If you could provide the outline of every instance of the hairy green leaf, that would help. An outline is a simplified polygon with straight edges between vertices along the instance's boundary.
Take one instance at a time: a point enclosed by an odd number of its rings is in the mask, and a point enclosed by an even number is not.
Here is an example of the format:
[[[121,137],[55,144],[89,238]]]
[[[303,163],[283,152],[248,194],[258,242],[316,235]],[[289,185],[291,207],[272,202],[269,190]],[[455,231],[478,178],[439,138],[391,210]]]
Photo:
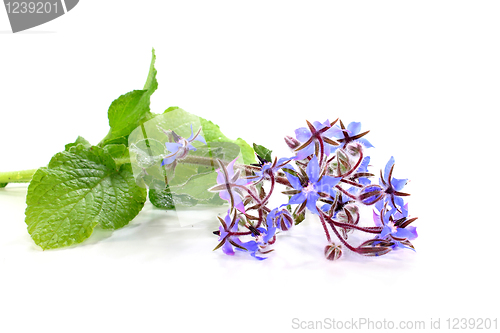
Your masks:
[[[58,248],[81,242],[91,235],[95,226],[99,225],[106,229],[117,229],[129,223],[141,210],[146,199],[146,190],[138,187],[135,183],[130,164],[124,164],[118,169],[111,156],[102,149],[97,147],[88,148],[81,144],[55,155],[51,160],[48,166],[37,170],[28,188],[27,200],[26,219],[28,230],[35,243],[44,249]]]

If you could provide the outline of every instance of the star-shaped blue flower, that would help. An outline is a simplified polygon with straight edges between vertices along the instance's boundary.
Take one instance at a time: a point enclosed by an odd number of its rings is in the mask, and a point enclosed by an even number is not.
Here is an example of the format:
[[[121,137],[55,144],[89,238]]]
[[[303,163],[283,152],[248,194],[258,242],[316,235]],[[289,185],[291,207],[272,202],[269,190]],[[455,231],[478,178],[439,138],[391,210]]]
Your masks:
[[[335,128],[332,132],[334,136],[341,145],[342,148],[346,147],[347,144],[354,141],[359,142],[367,148],[375,147],[366,139],[362,137],[370,131],[368,131],[361,133],[361,122],[352,122],[348,125],[346,130],[343,124],[340,120],[340,127],[336,126],[331,128]]]
[[[161,164],[162,166],[166,165],[171,164],[176,160],[184,158],[188,153],[190,151],[196,151],[196,149],[191,143],[195,140],[206,144],[205,140],[200,134],[201,126],[195,135],[193,132],[193,127],[191,124],[191,133],[190,138],[186,139],[177,135],[172,131],[172,133],[176,139],[175,142],[166,142],[165,145],[170,154],[166,156],[163,160]]]
[[[334,187],[338,184],[342,177],[322,176],[320,179],[320,170],[318,161],[316,155],[314,155],[307,165],[306,172],[308,179],[307,186],[303,187],[299,178],[286,172],[286,176],[291,185],[298,193],[292,196],[288,204],[301,204],[306,202],[306,206],[313,214],[319,214],[317,208],[316,203],[322,194],[324,197],[325,195],[333,197],[335,196],[335,191]]]
[[[322,143],[324,147],[324,154],[328,155],[335,150],[338,143],[331,139],[338,130],[337,128],[332,126],[328,120],[323,123],[314,120],[313,124],[307,121],[308,128],[302,127],[295,130],[297,140],[302,142],[301,146],[296,149],[297,154],[296,159],[299,160],[303,159],[315,153],[316,144]]]
[[[256,184],[261,181],[265,179],[270,179],[270,175],[275,175],[279,170],[287,165],[293,158],[281,158],[278,160],[275,158],[273,162],[266,162],[261,165],[261,170],[255,171],[255,175],[246,178],[252,180]]]
[[[391,157],[385,167],[383,174],[383,176],[381,171],[381,177],[379,183],[384,189],[385,194],[384,201],[389,203],[392,208],[399,210],[404,210],[404,201],[402,196],[407,196],[410,194],[399,192],[403,189],[407,182],[407,179],[397,179],[392,177],[395,161],[394,157]]]
[[[234,160],[229,163],[226,168],[220,161],[221,168],[217,170],[217,184],[208,190],[214,192],[219,192],[220,198],[227,201],[231,204],[242,213],[245,213],[245,208],[242,199],[244,196],[242,189],[238,186],[243,186],[248,185],[250,181],[247,179],[240,178],[240,169],[236,173],[234,170],[234,165],[237,159],[236,157]]]
[[[392,248],[408,248],[414,250],[414,249],[406,244],[406,241],[412,240],[418,237],[416,227],[408,226],[409,223],[413,222],[416,218],[408,220],[408,208],[406,204],[404,211],[400,212],[395,209],[387,210],[385,205],[378,215],[374,210],[373,217],[376,225],[383,228],[378,238],[391,240],[395,244]]]

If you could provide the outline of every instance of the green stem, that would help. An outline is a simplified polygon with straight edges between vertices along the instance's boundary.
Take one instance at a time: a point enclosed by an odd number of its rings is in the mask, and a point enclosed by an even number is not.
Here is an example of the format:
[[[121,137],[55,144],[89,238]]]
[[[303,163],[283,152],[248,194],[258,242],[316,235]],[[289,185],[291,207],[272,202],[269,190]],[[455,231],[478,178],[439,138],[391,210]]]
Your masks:
[[[6,172],[0,172],[0,183],[23,183],[30,182],[32,177],[37,170],[38,169],[33,169],[29,170],[18,171]]]

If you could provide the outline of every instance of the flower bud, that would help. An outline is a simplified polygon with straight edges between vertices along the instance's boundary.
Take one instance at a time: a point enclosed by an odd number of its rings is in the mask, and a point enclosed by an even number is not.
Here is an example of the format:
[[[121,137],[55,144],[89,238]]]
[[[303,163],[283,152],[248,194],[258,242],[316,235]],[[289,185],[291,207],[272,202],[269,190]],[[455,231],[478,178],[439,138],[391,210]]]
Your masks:
[[[345,148],[346,151],[349,155],[354,156],[358,156],[359,154],[359,153],[363,151],[363,146],[359,143],[355,141],[348,143]]]
[[[294,138],[290,136],[285,136],[285,138],[284,138],[286,143],[291,149],[295,149],[299,147],[300,146],[300,142]]]
[[[359,221],[360,216],[358,207],[354,204],[350,203],[352,204],[348,204],[343,207],[342,211],[338,212],[336,218],[339,222],[357,225]]]
[[[374,204],[383,198],[383,189],[378,185],[371,184],[366,186],[362,189],[361,190],[358,196],[358,198],[362,203],[366,205],[370,205]]]
[[[356,250],[357,253],[362,255],[369,256],[380,256],[389,253],[394,245],[394,242],[388,240],[382,239],[372,239],[366,241],[359,246]]]
[[[339,259],[342,255],[342,250],[341,245],[336,245],[334,243],[327,245],[325,248],[325,257],[329,260],[333,261]]]
[[[292,214],[286,209],[282,209],[279,215],[277,216],[276,223],[277,226],[280,230],[285,231],[289,230],[294,224],[294,220]]]
[[[346,204],[341,211],[337,213],[336,218],[339,222],[347,224],[357,225],[359,222],[360,218],[359,211],[358,207],[354,204]],[[340,228],[341,233],[344,239],[348,239],[348,233],[353,232],[353,228]]]

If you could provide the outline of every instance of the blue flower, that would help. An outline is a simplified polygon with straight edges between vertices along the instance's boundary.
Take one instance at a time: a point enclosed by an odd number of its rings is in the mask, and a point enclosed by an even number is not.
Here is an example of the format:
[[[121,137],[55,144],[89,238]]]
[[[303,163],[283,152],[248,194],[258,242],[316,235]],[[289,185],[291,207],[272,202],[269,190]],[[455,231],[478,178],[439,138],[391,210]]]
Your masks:
[[[417,239],[418,235],[415,226],[407,226],[417,218],[408,219],[408,210],[406,205],[404,211],[400,212],[395,209],[387,210],[385,204],[384,206],[378,215],[374,210],[373,215],[376,226],[384,227],[378,237],[378,238],[392,241],[394,243],[393,248],[408,248],[414,250],[414,249],[409,240]]]
[[[395,161],[394,157],[391,157],[385,167],[383,175],[381,171],[381,177],[379,183],[384,189],[384,201],[387,202],[395,209],[404,211],[404,200],[400,196],[409,196],[409,194],[400,192],[403,189],[407,182],[407,179],[397,179],[392,177]]]
[[[235,174],[234,169],[234,164],[238,158],[236,158],[225,167],[220,160],[219,163],[221,168],[217,170],[217,184],[208,190],[214,192],[219,192],[220,198],[227,201],[231,204],[242,213],[245,213],[245,208],[242,199],[245,196],[241,188],[241,187],[249,184],[249,180],[239,178],[240,174],[240,169]]]
[[[171,131],[175,142],[166,142],[165,145],[170,154],[166,156],[163,160],[161,164],[162,166],[167,165],[172,163],[176,160],[184,158],[190,150],[196,151],[196,149],[191,143],[195,140],[206,144],[205,140],[200,134],[202,128],[200,127],[196,134],[193,133],[193,127],[191,124],[191,134],[188,139],[178,136],[175,132]]]
[[[233,247],[234,246],[237,248],[242,247],[241,242],[238,237],[231,234],[238,231],[238,226],[239,218],[237,218],[233,221],[230,216],[230,212],[229,210],[224,219],[219,218],[220,223],[221,221],[221,226],[219,226],[219,244],[214,250],[221,248],[224,253],[228,255],[234,255],[235,253]]]
[[[238,233],[238,228],[239,219],[236,214],[232,219],[230,214],[232,210],[228,210],[228,212],[224,219],[218,217],[221,224],[219,227],[219,243],[214,250],[221,248],[226,255],[235,255],[235,250],[246,252],[258,260],[267,259],[263,256],[274,250],[268,248],[274,242],[274,238],[276,231],[276,227],[267,224],[267,229],[263,227],[254,228],[251,234],[255,239],[243,243],[238,236],[246,233]]]
[[[353,199],[346,195],[338,194],[340,195],[337,195],[334,202],[333,213],[333,218],[336,218],[338,213],[342,211],[347,204],[352,201],[353,201]],[[321,207],[322,211],[327,212],[332,208],[332,204],[325,204]],[[353,187],[352,187],[347,191],[352,194],[357,190]]]
[[[269,249],[271,242],[274,238],[276,230],[275,226],[267,229],[261,227],[257,228],[258,234],[251,233],[255,238],[255,240],[248,241],[241,244],[244,249],[240,248],[236,249],[242,251],[247,251],[251,256],[259,260],[267,259],[267,257],[261,256],[269,253],[273,251],[272,249]]]
[[[281,168],[286,167],[288,163],[293,159],[291,158],[281,158],[278,160],[275,158],[273,162],[266,162],[261,165],[261,170],[255,171],[255,175],[246,178],[252,180],[256,184],[261,181],[265,179],[270,179],[270,175],[275,175]]]
[[[320,177],[320,170],[318,161],[316,155],[313,155],[306,168],[306,172],[308,179],[307,186],[303,187],[299,178],[286,172],[286,176],[291,185],[296,190],[297,194],[293,195],[288,204],[301,204],[305,202],[306,206],[312,213],[319,214],[316,205],[317,200],[322,196],[330,196],[334,197],[336,192],[334,188],[342,178],[339,177],[324,176]]]
[[[370,205],[375,204],[381,201],[380,206],[387,202],[389,203],[391,207],[396,209],[399,211],[404,210],[404,200],[400,197],[404,196],[408,196],[410,195],[399,191],[405,186],[407,179],[397,179],[392,176],[394,165],[394,159],[392,156],[385,167],[383,174],[382,173],[379,181],[380,185],[373,184],[369,184],[363,187],[358,194],[358,198],[363,204]]]
[[[337,128],[333,127],[328,120],[323,123],[316,121],[312,124],[307,121],[308,128],[302,127],[295,130],[296,138],[302,142],[301,146],[295,149],[297,153],[296,159],[301,160],[315,153],[316,144],[322,143],[324,147],[324,153],[328,155],[335,150],[338,143],[331,139],[338,130]]]
[[[366,139],[362,137],[370,131],[360,133],[361,129],[361,122],[352,122],[348,125],[346,130],[341,120],[340,122],[340,127],[336,126],[332,132],[337,141],[341,143],[342,148],[345,148],[347,144],[354,141],[359,142],[367,148],[375,147]]]

